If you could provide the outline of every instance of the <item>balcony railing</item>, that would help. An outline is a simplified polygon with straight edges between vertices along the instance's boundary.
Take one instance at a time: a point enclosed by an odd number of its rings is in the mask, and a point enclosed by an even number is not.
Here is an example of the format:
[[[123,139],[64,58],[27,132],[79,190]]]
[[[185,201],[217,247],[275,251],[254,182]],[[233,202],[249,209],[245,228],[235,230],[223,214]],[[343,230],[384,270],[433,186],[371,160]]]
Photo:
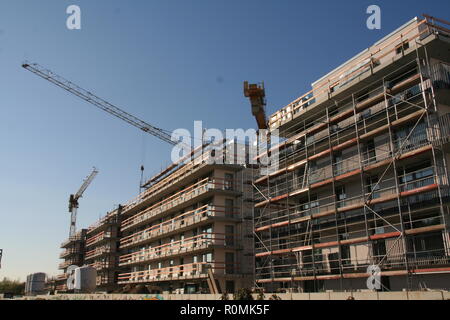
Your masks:
[[[54,288],[58,291],[68,291],[68,288],[66,284],[61,284],[63,285],[59,285]]]
[[[71,265],[79,265],[81,261],[79,260],[70,260],[63,262],[59,264],[59,269],[64,269],[70,266]]]
[[[216,206],[210,206],[206,205],[199,208],[182,214],[174,218],[159,224],[150,227],[144,230],[123,238],[120,241],[120,247],[123,248],[135,244],[150,240],[155,237],[163,235],[179,229],[187,227],[212,218],[218,218],[235,219],[239,218],[239,213],[232,210],[236,210],[236,208],[227,208]]]
[[[60,274],[56,276],[56,280],[58,281],[65,280],[68,278],[68,274],[66,273],[62,274]]]
[[[126,265],[136,263],[140,263],[165,257],[182,254],[188,252],[205,249],[211,246],[215,246],[234,247],[238,245],[237,238],[233,233],[229,235],[220,233],[202,233],[202,234],[181,240],[176,241],[129,254],[124,255],[119,258],[119,265]]]
[[[59,256],[61,258],[67,257],[74,254],[81,254],[81,249],[79,248],[69,248],[71,249],[67,249],[62,252]]]
[[[273,268],[265,267],[257,267],[257,279],[296,277],[307,276],[336,275],[354,273],[366,273],[369,266],[378,265],[382,271],[402,270],[406,270],[406,260],[410,271],[414,273],[414,269],[428,269],[434,267],[450,266],[450,256],[446,254],[442,248],[437,250],[433,250],[417,252],[408,252],[406,255],[401,253],[382,255],[369,255],[364,258],[341,258],[336,254],[323,254],[319,252],[314,255],[314,260],[311,254],[305,255],[295,264],[286,263],[273,266]]]
[[[97,244],[104,240],[113,238],[112,237],[112,234],[113,233],[104,231],[86,240],[86,247],[89,247],[95,244]]]
[[[163,200],[155,204],[141,212],[123,221],[121,225],[121,231],[125,230],[129,228],[156,216],[187,201],[203,194],[211,190],[227,190],[231,191],[235,190],[235,182],[233,181],[214,178],[215,179],[206,178]]]
[[[202,262],[198,263],[193,263],[166,267],[150,270],[119,274],[118,279],[119,284],[124,283],[149,282],[161,281],[178,280],[201,278],[207,277],[208,270],[211,269],[215,275],[219,275],[234,274],[238,273],[239,265],[234,263],[212,262]]]
[[[102,225],[106,225],[118,223],[118,219],[117,210],[114,211],[108,214],[104,217],[90,226],[87,231],[87,234],[89,234],[93,232],[97,229],[101,227]]]
[[[398,194],[396,184],[398,183],[400,193],[400,197],[406,197],[413,194],[418,194],[430,192],[434,192],[438,185],[442,187],[448,186],[448,182],[446,178],[442,176],[443,168],[439,167],[425,167],[414,172],[411,172],[397,176],[398,182],[395,177],[384,178],[378,185],[378,180],[371,187],[374,191],[362,195],[358,195],[339,200],[336,199],[335,194],[312,200],[288,209],[273,211],[266,210],[261,216],[255,216],[257,229],[275,225],[319,214],[333,213],[337,209],[342,211],[346,210],[350,211],[363,207],[366,202],[372,206],[376,203],[385,203],[391,201]],[[429,200],[426,196],[423,201]],[[394,206],[398,205],[395,202]]]
[[[115,264],[109,261],[98,261],[91,264],[89,264],[89,266],[94,267],[97,271],[106,269],[115,267]]]
[[[113,252],[113,249],[109,246],[101,246],[103,247],[98,247],[94,249],[87,252],[86,251],[85,259],[87,260],[104,254],[108,254]]]
[[[356,157],[337,162],[324,168],[312,171],[306,175],[302,175],[296,178],[287,178],[279,183],[268,186],[258,186],[259,191],[255,193],[255,201],[263,201],[267,198],[272,198],[309,187],[310,185],[341,175],[351,172],[358,169],[384,161],[393,157],[393,154],[387,145],[386,147],[363,153],[360,158]],[[410,152],[431,144],[424,133],[419,133],[411,135],[408,139],[398,139],[394,141],[395,152],[399,152],[402,147],[402,153]]]
[[[70,244],[71,243],[76,241],[80,241],[83,240],[83,234],[79,233],[71,237],[63,242],[62,242],[60,247],[63,248]]]

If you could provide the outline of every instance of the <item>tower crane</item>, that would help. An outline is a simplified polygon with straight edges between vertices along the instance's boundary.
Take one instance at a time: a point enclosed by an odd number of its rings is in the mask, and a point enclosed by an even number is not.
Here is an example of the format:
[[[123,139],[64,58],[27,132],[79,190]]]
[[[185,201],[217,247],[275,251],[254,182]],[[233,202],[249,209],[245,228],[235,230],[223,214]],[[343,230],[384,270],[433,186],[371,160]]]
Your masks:
[[[75,95],[102,110],[107,112],[116,117],[121,119],[145,132],[150,134],[172,145],[180,144],[176,141],[173,141],[170,134],[165,130],[156,127],[134,116],[112,104],[102,99],[90,92],[86,90],[45,68],[36,63],[24,63],[22,67],[31,72],[67,91]],[[182,148],[187,148],[184,144]]]
[[[3,251],[3,249],[0,249],[0,269],[1,267],[1,263]]]
[[[79,206],[79,202],[78,201],[82,196],[85,191],[90,184],[98,173],[98,170],[94,167],[92,172],[91,173],[83,182],[83,183],[79,189],[75,194],[71,194],[69,200],[69,211],[71,214],[70,228],[69,237],[73,237],[75,235],[76,229],[77,210]]]

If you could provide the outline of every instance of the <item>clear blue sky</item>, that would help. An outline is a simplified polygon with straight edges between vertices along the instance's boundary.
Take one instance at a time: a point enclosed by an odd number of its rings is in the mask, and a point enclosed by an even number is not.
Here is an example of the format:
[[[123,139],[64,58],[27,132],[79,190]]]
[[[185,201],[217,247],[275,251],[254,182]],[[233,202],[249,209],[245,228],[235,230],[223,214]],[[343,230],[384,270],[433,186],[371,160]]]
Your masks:
[[[410,19],[424,12],[449,19],[450,1],[289,1],[233,0],[225,1],[203,0],[178,1],[118,0],[41,0],[37,1],[3,0],[0,4],[0,189],[0,248],[5,249],[0,277],[25,278],[26,274],[34,272],[57,273],[59,245],[67,237],[69,228],[68,195],[76,191],[93,165],[101,171],[80,202],[78,227],[86,227],[117,205],[137,195],[140,165],[144,161],[148,176],[170,161],[170,146],[101,111],[19,67],[26,58],[47,67],[147,121],[165,129],[193,128],[193,120],[201,120],[210,128],[247,128],[255,126],[248,102],[242,95],[243,80],[266,82],[269,114],[311,89],[309,84]],[[71,31],[66,28],[66,8],[72,4],[80,5],[82,12],[82,31]],[[366,29],[366,7],[376,3],[382,8],[382,29],[373,31]]]

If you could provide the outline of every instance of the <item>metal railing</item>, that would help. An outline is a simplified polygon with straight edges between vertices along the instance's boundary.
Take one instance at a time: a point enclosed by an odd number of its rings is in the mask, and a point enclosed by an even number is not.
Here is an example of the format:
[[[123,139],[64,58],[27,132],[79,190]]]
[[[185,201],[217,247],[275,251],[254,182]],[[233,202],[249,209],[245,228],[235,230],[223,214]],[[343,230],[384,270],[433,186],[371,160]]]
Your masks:
[[[194,225],[211,218],[217,218],[238,219],[240,213],[234,210],[238,208],[228,208],[217,206],[212,206],[206,205],[197,209],[186,212],[174,218],[147,228],[146,229],[135,233],[129,236],[121,238],[120,243],[121,248],[124,248],[128,246],[138,244],[183,228]]]
[[[142,263],[154,260],[182,254],[208,248],[212,246],[217,246],[233,248],[238,246],[238,237],[234,234],[212,233],[202,233],[202,234],[181,240],[175,241],[158,246],[142,250],[132,253],[120,256],[119,261],[120,266],[138,263]]]
[[[213,190],[220,190],[235,191],[235,180],[227,180],[215,178],[206,178],[182,190],[147,208],[135,215],[121,222],[121,231],[123,231],[137,225],[166,212],[167,211],[199,196]]]

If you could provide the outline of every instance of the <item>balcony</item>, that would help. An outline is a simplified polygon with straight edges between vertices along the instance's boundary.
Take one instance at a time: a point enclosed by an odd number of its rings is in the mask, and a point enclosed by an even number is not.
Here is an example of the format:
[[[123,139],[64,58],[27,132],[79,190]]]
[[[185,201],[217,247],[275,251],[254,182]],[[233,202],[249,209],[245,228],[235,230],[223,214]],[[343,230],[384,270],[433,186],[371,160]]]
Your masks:
[[[93,267],[98,271],[107,269],[116,267],[115,266],[115,264],[109,261],[98,261],[88,265],[92,267]]]
[[[141,212],[123,221],[121,225],[121,232],[135,226],[144,223],[149,219],[176,207],[186,202],[195,198],[212,190],[222,190],[231,191],[235,190],[233,181],[226,181],[222,179],[216,179],[206,178],[165,199],[162,201],[155,204]]]
[[[238,238],[234,235],[230,235],[215,233],[204,233],[193,237],[176,241],[133,253],[121,256],[119,259],[119,265],[121,266],[152,261],[160,259],[184,254],[206,249],[217,246],[231,248],[236,248],[238,245]]]
[[[98,276],[96,279],[96,284],[97,286],[101,286],[110,284],[114,284],[115,282],[115,281],[114,277],[102,276]]]
[[[122,213],[126,213],[145,201],[149,198],[162,194],[163,191],[171,187],[193,173],[206,166],[210,163],[214,162],[215,157],[211,156],[211,152],[204,152],[199,156],[195,157],[193,160],[188,162],[187,164],[182,164],[179,168],[177,163],[176,167],[170,166],[173,168],[177,167],[174,171],[170,173],[165,177],[160,180],[156,179],[154,184],[150,186],[147,190],[138,195],[136,198],[131,200],[125,204]],[[239,158],[235,157],[235,162],[233,163],[238,163]],[[203,149],[204,151],[208,149]]]
[[[151,270],[140,271],[136,272],[119,274],[118,279],[118,284],[135,283],[139,283],[181,280],[206,278],[208,275],[208,271],[210,268],[215,275],[235,275],[238,271],[238,264],[229,264],[221,262],[201,262],[199,263],[193,263],[160,268]]]
[[[228,210],[223,207],[206,205],[202,207],[182,214],[174,218],[159,224],[150,227],[144,230],[123,238],[120,241],[120,247],[122,248],[150,241],[155,238],[172,233],[182,232],[186,228],[211,219],[220,219],[235,220],[239,219],[239,213],[235,211],[238,208],[232,208]]]
[[[106,232],[104,231],[86,240],[86,244],[85,247],[89,247],[102,242],[105,240],[109,240],[113,238],[111,232]]]
[[[84,239],[84,233],[80,231],[75,235],[66,240],[67,241],[62,242],[60,247],[63,248],[65,248],[70,244],[74,242],[81,241]]]
[[[296,206],[289,209],[280,210],[276,212],[270,211],[263,215],[256,218],[257,222],[257,226],[256,231],[262,231],[267,230],[271,227],[284,226],[289,224],[298,223],[319,217],[323,217],[335,214],[337,212],[345,212],[352,211],[363,208],[365,203],[372,207],[383,204],[385,208],[393,208],[397,206],[396,200],[398,196],[406,201],[412,197],[409,196],[415,196],[414,205],[422,203],[426,203],[438,197],[436,193],[438,186],[447,187],[448,183],[447,178],[441,172],[445,172],[442,167],[437,167],[437,174],[434,167],[426,167],[419,170],[400,175],[393,177],[383,179],[380,184],[376,184],[372,186],[373,192],[362,195],[350,197],[345,196],[339,200],[333,195],[323,197]],[[412,199],[409,204],[413,206]],[[387,204],[394,201],[392,205]],[[399,189],[397,192],[397,182]]]
[[[335,275],[339,278],[343,274],[358,274],[362,277],[366,277],[367,267],[374,265],[378,265],[382,272],[393,271],[397,270],[406,271],[406,262],[407,260],[409,270],[417,270],[424,269],[429,272],[439,272],[431,270],[434,268],[448,267],[450,263],[450,256],[446,254],[444,250],[427,250],[429,251],[409,252],[405,254],[396,254],[376,255],[370,254],[370,257],[364,258],[341,258],[336,254],[316,253],[313,260],[312,254],[303,255],[299,262],[296,264],[275,265],[271,271],[269,267],[257,268],[257,278],[262,279],[277,278],[306,277],[322,276]]]
[[[68,279],[68,274],[66,273],[62,274],[60,274],[56,276],[56,280],[59,281],[65,280]]]
[[[59,264],[59,269],[65,269],[70,266],[72,265],[76,265],[79,266],[81,262],[81,260],[67,260],[69,261],[65,261]]]
[[[59,285],[54,288],[58,291],[60,291],[64,292],[68,291],[68,288],[66,284],[61,284],[63,285]]]
[[[274,184],[269,187],[265,186],[258,187],[259,191],[255,193],[255,200],[258,202],[264,202],[264,200],[299,191],[309,188],[314,188],[315,185],[332,178],[350,174],[351,173],[359,174],[358,170],[361,168],[368,170],[373,166],[386,160],[392,159],[393,153],[389,151],[389,147],[386,147],[366,152],[361,155],[361,162],[359,157],[343,160],[319,169],[313,170],[307,174],[295,179],[287,177],[280,183]],[[421,148],[431,145],[431,141],[427,139],[426,133],[419,132],[413,134],[407,138],[398,139],[393,142],[394,146],[394,153],[408,155],[408,152],[412,152]]]
[[[112,253],[113,251],[113,249],[109,246],[101,246],[103,247],[98,247],[94,249],[87,252],[86,251],[85,260],[89,260],[103,255]]]
[[[72,255],[79,254],[81,254],[81,249],[77,248],[71,248],[63,251],[59,256],[60,258],[64,258],[68,257]]]
[[[104,229],[105,227],[113,225],[118,223],[119,220],[117,214],[117,210],[108,214],[95,223],[90,226],[87,231],[87,234],[91,234],[100,229]]]

